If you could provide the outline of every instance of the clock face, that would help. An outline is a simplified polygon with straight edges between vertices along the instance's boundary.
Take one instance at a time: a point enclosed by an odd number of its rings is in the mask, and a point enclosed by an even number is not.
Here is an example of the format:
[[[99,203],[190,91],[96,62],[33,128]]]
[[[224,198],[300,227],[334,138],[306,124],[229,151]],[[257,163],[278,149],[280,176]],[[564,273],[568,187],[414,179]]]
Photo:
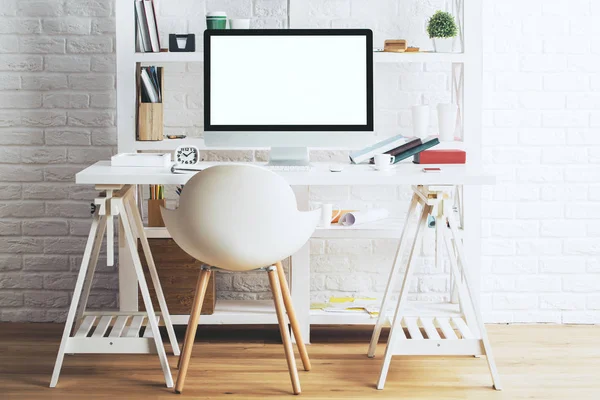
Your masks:
[[[180,146],[176,151],[176,161],[180,164],[189,165],[196,164],[200,161],[200,157],[198,148],[191,146]]]

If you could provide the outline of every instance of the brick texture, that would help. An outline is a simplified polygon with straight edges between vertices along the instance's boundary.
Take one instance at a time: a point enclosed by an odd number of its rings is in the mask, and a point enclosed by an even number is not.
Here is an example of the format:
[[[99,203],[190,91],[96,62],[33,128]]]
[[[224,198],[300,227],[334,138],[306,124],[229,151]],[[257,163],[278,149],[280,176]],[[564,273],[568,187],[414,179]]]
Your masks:
[[[483,188],[482,305],[487,322],[600,323],[600,244],[600,167],[600,112],[600,90],[598,24],[600,9],[594,0],[482,1],[484,58],[482,155],[485,169],[499,178],[497,186]],[[74,174],[87,165],[110,156],[116,147],[114,0],[6,0],[0,14],[0,211],[0,321],[63,321],[89,226],[88,204],[95,194],[93,188],[74,186]],[[311,240],[311,288],[314,301],[323,301],[334,295],[382,296],[394,252],[395,240]],[[424,30],[426,18],[438,9],[447,9],[447,0],[307,0],[311,27],[330,28],[368,27],[374,30],[375,45],[381,47],[386,38],[405,38],[424,49],[432,49]],[[449,64],[377,64],[376,69],[376,134],[380,137],[411,133],[410,106],[421,101],[433,104],[450,99]],[[206,11],[224,10],[232,17],[251,18],[254,29],[288,27],[288,0],[164,0],[157,1],[160,36],[166,44],[168,32],[192,32],[201,37]],[[173,65],[165,69],[165,132],[202,136],[203,64]],[[310,189],[311,202],[332,202],[347,207],[386,206],[398,218],[405,213],[408,196],[407,188],[338,187]],[[411,290],[411,299],[446,299],[449,286],[447,265],[438,270],[433,261],[431,232],[426,233]],[[262,274],[219,274],[217,280],[221,299],[268,299],[268,286]],[[109,308],[117,306],[116,269],[107,267],[102,257],[89,306]],[[264,152],[227,152],[204,153],[209,160],[265,160]],[[313,152],[314,160],[346,160],[346,152]]]

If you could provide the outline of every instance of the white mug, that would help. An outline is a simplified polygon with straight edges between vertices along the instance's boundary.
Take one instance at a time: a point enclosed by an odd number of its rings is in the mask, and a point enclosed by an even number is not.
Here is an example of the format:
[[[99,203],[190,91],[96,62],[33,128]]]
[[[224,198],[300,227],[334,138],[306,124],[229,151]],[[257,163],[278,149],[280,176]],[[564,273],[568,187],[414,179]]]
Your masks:
[[[454,138],[457,125],[457,117],[458,107],[456,104],[448,103],[441,103],[437,105],[438,116],[439,138],[440,141],[447,142],[454,141]]]
[[[230,19],[229,21],[230,29],[250,29],[250,19]]]
[[[380,170],[385,170],[389,169],[394,160],[394,156],[387,154],[379,154],[374,156],[374,159],[375,169]]]
[[[339,206],[331,204],[321,204],[321,217],[320,226],[325,228],[331,226],[331,222],[341,214],[341,209]],[[336,215],[333,215],[333,210],[334,206],[337,210]]]
[[[430,109],[429,105],[416,105],[412,107],[412,117],[413,133],[415,137],[423,139],[427,137],[429,128],[430,116]]]

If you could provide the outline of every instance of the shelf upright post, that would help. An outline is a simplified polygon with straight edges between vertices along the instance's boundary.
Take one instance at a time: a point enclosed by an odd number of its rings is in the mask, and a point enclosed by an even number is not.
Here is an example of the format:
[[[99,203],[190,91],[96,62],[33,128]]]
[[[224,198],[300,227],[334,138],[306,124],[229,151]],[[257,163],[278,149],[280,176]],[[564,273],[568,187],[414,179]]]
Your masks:
[[[134,0],[119,0],[115,2],[116,26],[116,58],[117,108],[117,136],[119,153],[134,152],[136,136],[136,81],[135,77],[136,65],[134,60],[135,50],[135,37],[136,33],[134,4]],[[123,231],[119,228],[119,306],[121,311],[138,311],[137,280],[133,266],[133,261],[128,252]]]
[[[463,7],[463,14],[464,46],[465,58],[463,68],[463,124],[464,134],[463,139],[468,156],[468,164],[478,170],[482,167],[481,146],[482,140],[482,88],[483,80],[482,57],[482,5],[480,0],[464,0]],[[466,254],[466,258],[471,268],[468,272],[475,297],[473,301],[479,301],[480,289],[481,249],[481,187],[477,185],[463,187],[464,203],[464,239]]]

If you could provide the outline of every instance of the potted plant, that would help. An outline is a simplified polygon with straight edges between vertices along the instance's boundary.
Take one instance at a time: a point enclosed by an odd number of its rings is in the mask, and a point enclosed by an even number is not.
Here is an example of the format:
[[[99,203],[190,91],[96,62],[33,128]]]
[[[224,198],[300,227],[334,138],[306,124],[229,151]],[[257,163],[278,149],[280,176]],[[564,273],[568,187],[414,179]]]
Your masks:
[[[457,26],[453,16],[449,13],[438,10],[428,21],[427,32],[429,36],[433,41],[434,49],[435,52],[452,52],[454,44],[455,38],[457,35]]]

